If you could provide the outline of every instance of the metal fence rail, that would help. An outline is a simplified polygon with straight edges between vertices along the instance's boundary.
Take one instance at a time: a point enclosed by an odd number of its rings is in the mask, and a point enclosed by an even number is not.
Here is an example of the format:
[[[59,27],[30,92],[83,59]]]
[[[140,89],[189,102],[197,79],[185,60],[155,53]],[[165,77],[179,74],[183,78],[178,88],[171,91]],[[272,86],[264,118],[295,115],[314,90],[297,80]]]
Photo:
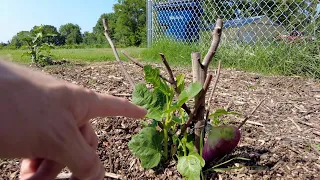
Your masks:
[[[206,48],[211,40],[211,32],[215,26],[215,22],[219,17],[223,19],[224,25],[221,44],[234,44],[238,45],[245,44],[261,44],[265,46],[273,44],[282,41],[309,40],[319,37],[320,29],[320,0],[147,0],[148,47],[158,42],[169,39],[183,43],[194,44],[201,48]]]

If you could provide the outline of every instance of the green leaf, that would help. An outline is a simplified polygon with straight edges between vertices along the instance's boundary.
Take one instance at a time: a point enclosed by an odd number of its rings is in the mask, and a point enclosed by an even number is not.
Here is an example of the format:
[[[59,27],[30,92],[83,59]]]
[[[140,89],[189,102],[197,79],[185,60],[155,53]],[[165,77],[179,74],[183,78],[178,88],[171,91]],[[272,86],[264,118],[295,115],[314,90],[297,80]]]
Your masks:
[[[43,35],[40,31],[40,33],[37,33],[36,38],[35,36],[32,42],[33,43],[35,43],[38,39],[43,37]]]
[[[182,124],[183,123],[181,118],[179,117],[173,116],[172,119],[176,124]]]
[[[314,144],[314,147],[318,150],[320,151],[320,144]]]
[[[176,77],[177,83],[177,87],[180,93],[181,92],[183,91],[185,87],[184,88],[185,84],[184,79],[184,74],[178,74]]]
[[[149,65],[145,65],[147,66],[144,66],[145,78],[147,82],[151,83],[154,87],[154,88],[159,90],[167,96],[171,97],[173,94],[173,90],[169,87],[167,83],[162,80],[159,75],[160,75],[160,70],[157,68],[151,68],[153,67]]]
[[[193,180],[200,180],[200,176],[202,168],[204,167],[205,163],[204,159],[199,155],[196,153],[192,153],[187,156],[185,156],[179,157],[177,167],[177,169],[180,174],[188,179]]]
[[[137,84],[135,87],[135,88],[132,95],[132,102],[137,105],[142,106],[146,109],[151,102],[152,100],[152,94],[146,86],[145,84]]]
[[[141,130],[140,133],[132,137],[133,138],[129,141],[128,146],[133,155],[134,155],[140,159],[142,167],[148,169],[155,167],[158,165],[161,159],[161,152],[163,136],[156,129],[152,127],[148,127]]]
[[[162,120],[164,109],[166,102],[166,97],[161,91],[157,90],[149,91],[145,84],[137,84],[133,92],[132,98],[132,102],[137,105],[144,107],[148,112],[146,116],[148,118],[154,119],[160,121]]]
[[[157,121],[153,119],[151,124],[145,121],[141,121],[140,124],[144,127],[154,127],[154,128],[158,126],[158,121]]]
[[[178,101],[177,106],[179,107],[186,102],[197,95],[202,89],[202,86],[200,82],[194,82],[196,83],[192,83],[187,89],[182,91],[178,98]]]
[[[224,115],[232,114],[233,115],[241,115],[239,113],[230,111],[231,112],[224,110],[226,109],[218,109],[214,112],[216,113],[211,114],[210,117],[218,117]]]
[[[236,112],[232,112],[231,110],[231,112],[227,111],[224,109],[218,109],[215,111],[216,112],[212,114],[208,117],[213,118],[213,125],[218,125],[222,122],[217,118],[220,116],[231,114],[234,115],[240,115],[240,114]]]

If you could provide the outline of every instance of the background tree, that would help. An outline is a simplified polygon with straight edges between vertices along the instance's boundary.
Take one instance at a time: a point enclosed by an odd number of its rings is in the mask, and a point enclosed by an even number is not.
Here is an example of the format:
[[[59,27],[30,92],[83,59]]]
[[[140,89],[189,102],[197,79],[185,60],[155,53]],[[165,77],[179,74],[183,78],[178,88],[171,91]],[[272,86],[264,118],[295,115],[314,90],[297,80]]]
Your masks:
[[[10,46],[12,46],[16,48],[21,48],[22,46],[26,46],[27,44],[28,43],[24,41],[25,37],[30,36],[30,32],[28,31],[21,31],[19,32],[15,35],[12,37],[10,44]]]
[[[97,38],[95,34],[93,33],[91,33],[87,31],[85,33],[84,31],[83,39],[83,43],[89,45],[98,44],[97,42]]]
[[[104,18],[108,20],[109,32],[111,37],[115,42],[116,45],[118,41],[117,40],[114,36],[115,32],[115,28],[117,17],[115,13],[103,13],[99,18],[95,26],[94,28],[93,26],[93,34],[96,36],[97,44],[107,44],[107,41],[104,34],[104,28],[102,23],[102,19]]]
[[[306,26],[311,22],[312,18],[311,13],[312,15],[315,11],[316,2],[310,1],[310,2],[303,0],[285,0],[287,1],[279,0],[274,1],[268,0],[270,1],[265,1],[269,4],[265,5],[264,6],[264,12],[275,21],[283,25],[289,30],[298,30],[303,31]],[[260,3],[263,4],[263,1]]]
[[[43,25],[42,29],[43,33],[50,35],[56,35],[54,36],[47,36],[42,39],[42,43],[55,44],[53,45],[59,46],[64,44],[64,39],[58,31],[57,28],[51,25]],[[35,26],[29,31],[34,34],[38,33],[39,26]]]
[[[71,23],[67,23],[67,24],[60,26],[59,31],[61,35],[65,40],[65,44],[70,44],[68,45],[75,44],[79,44],[83,42],[83,38],[81,33],[81,29],[79,25]]]
[[[118,40],[119,43],[124,45],[127,46],[138,46],[146,42],[146,5],[145,1],[137,0],[119,0],[117,4],[114,5],[115,16],[117,17],[117,18],[114,37]]]

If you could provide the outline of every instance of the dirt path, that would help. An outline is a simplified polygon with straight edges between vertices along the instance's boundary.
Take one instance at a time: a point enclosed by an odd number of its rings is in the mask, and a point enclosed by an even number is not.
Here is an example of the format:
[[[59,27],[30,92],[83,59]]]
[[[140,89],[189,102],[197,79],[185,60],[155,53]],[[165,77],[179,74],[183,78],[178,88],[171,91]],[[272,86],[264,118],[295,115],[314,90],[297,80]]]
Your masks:
[[[297,77],[269,77],[227,69],[223,69],[220,78],[216,91],[213,105],[214,109],[227,107],[242,114],[249,114],[261,99],[266,97],[266,99],[249,123],[245,124],[241,129],[243,135],[240,143],[236,150],[229,158],[236,156],[250,158],[252,161],[236,161],[226,165],[240,168],[233,170],[225,171],[212,174],[212,178],[235,179],[319,179],[320,161],[320,151],[315,150],[310,144],[320,144],[320,83]],[[139,132],[140,128],[139,121],[125,118],[101,118],[92,121],[100,140],[98,152],[107,171],[122,175],[127,179],[181,179],[173,164],[166,167],[160,167],[156,170],[143,170],[140,166],[140,162],[132,156],[127,146],[128,142],[133,135]],[[100,63],[84,66],[76,66],[51,68],[45,71],[50,74],[68,81],[100,92],[123,96],[130,99],[129,85],[116,64],[110,63]],[[15,179],[19,172],[19,160],[0,160],[0,179]],[[143,81],[143,72],[137,67],[131,64],[124,65],[136,82]],[[191,70],[174,68],[174,72],[184,73],[189,83],[192,79]],[[228,120],[233,124],[239,124],[241,118],[229,115]]]

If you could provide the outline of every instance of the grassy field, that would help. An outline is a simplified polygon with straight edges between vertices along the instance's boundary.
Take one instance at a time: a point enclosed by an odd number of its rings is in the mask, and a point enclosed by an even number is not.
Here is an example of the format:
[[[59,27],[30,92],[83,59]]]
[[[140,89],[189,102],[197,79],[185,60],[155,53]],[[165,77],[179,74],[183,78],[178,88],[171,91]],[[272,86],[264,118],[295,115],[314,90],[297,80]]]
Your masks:
[[[88,48],[84,49],[55,49],[51,50],[53,58],[53,59],[58,60],[64,59],[72,61],[89,62],[96,62],[111,61],[115,60],[115,57],[111,48]],[[20,63],[29,63],[31,59],[27,56],[25,56],[21,57],[22,54],[28,50],[0,50],[0,55],[3,55],[8,57],[14,61]],[[123,55],[122,56],[121,50],[123,50],[129,53],[134,57],[135,57],[139,58],[141,53],[144,49],[142,48],[118,48],[120,59],[127,62],[127,58]]]
[[[283,75],[293,75],[306,76],[311,78],[320,79],[320,46],[319,42],[310,42],[307,44],[276,44],[272,46],[254,45],[255,46],[221,45],[213,61],[212,66],[216,66],[218,60],[222,60],[223,67],[227,67],[270,75],[270,74]],[[206,50],[202,50],[195,46],[183,45],[168,41],[156,44],[151,49],[141,48],[117,48],[122,61],[129,61],[121,52],[123,50],[130,54],[133,57],[141,61],[162,63],[159,54],[160,52],[165,54],[170,65],[177,66],[191,66],[191,52],[197,51],[201,52],[203,58],[206,54]],[[89,48],[87,49],[53,49],[52,53],[55,60],[64,59],[73,61],[92,62],[114,61],[116,59],[111,48]],[[23,50],[0,50],[0,55],[4,55],[8,56],[13,60],[20,63],[26,63],[31,62],[27,56],[21,57]]]

